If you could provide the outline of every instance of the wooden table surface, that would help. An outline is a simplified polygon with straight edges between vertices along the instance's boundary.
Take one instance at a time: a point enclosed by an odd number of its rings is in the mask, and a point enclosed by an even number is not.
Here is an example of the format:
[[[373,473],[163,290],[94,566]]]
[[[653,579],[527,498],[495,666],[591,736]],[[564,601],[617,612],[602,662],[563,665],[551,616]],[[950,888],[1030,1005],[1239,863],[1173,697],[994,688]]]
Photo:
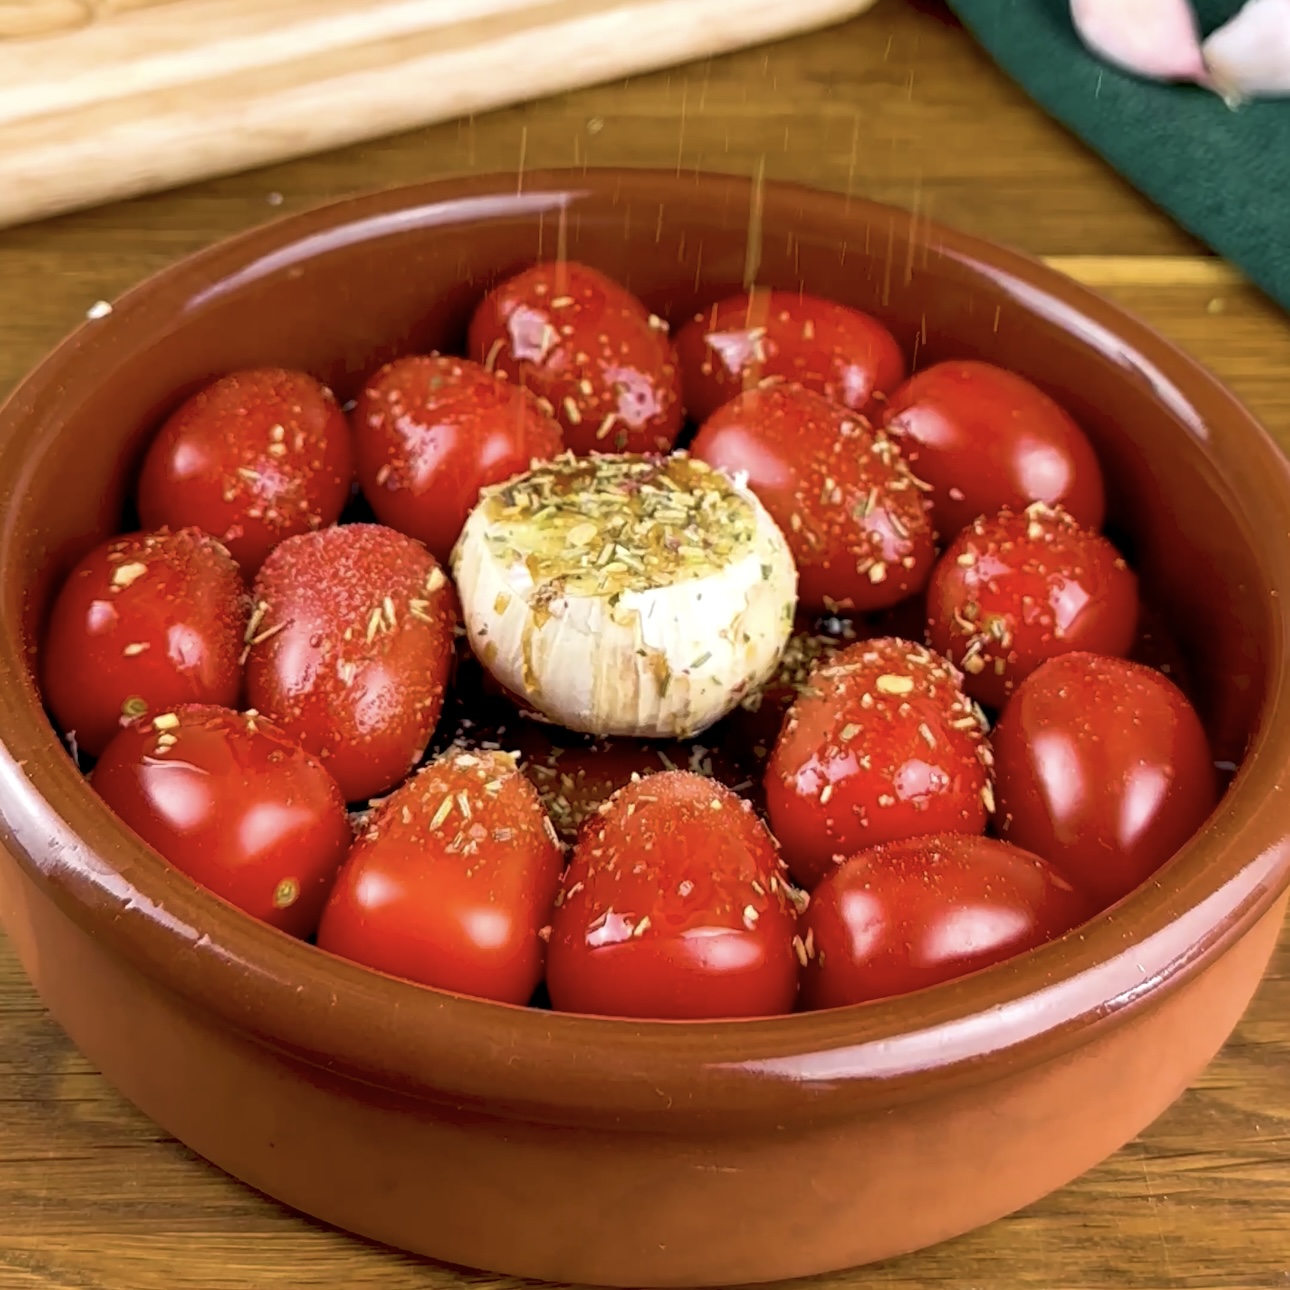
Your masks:
[[[230,232],[351,192],[445,173],[573,164],[624,164],[750,172],[764,159],[765,173],[896,203],[1046,257],[1113,296],[1212,366],[1290,448],[1290,321],[1226,266],[1210,257],[1027,102],[932,0],[884,0],[870,14],[841,29],[158,196],[0,233],[0,396],[100,298],[109,298],[155,269]],[[258,1290],[262,1287],[428,1290],[517,1284],[422,1263],[314,1224],[249,1191],[190,1154],[123,1102],[70,1045],[34,995],[0,938],[0,1289],[9,1290]],[[1269,1287],[1290,1285],[1290,948],[1288,941],[1234,1040],[1195,1087],[1138,1141],[1067,1189],[986,1230],[881,1267],[818,1279],[819,1287],[969,1287],[1109,1290],[1114,1287]]]

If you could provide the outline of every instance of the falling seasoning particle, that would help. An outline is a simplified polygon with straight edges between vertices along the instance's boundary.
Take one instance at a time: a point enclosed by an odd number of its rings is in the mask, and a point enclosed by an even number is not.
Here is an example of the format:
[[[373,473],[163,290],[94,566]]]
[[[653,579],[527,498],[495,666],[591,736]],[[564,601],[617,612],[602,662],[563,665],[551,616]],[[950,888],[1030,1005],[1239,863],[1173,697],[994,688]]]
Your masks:
[[[86,312],[87,319],[92,320],[98,320],[108,316],[113,313],[113,307],[111,303],[105,300],[98,300]]]
[[[135,657],[147,651],[150,647],[148,642],[134,642],[126,645],[123,650],[124,657]]]

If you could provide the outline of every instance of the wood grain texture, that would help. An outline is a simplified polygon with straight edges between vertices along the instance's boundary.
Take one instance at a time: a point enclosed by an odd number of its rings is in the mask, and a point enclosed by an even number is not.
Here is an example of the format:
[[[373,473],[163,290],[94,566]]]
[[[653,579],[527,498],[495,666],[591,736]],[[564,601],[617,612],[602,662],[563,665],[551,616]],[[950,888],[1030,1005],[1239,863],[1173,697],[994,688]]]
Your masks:
[[[734,16],[725,0],[369,0],[186,0],[181,4],[138,4],[121,13],[94,13],[92,20],[36,41],[0,44],[0,223],[14,222],[336,146],[421,124],[738,47],[838,20],[868,8],[874,0],[742,0]]]
[[[883,0],[871,14],[842,29],[233,177],[0,233],[0,396],[90,307],[189,250],[265,219],[353,191],[442,173],[601,163],[752,171],[895,202],[1028,250],[1110,295],[1210,365],[1290,449],[1290,322],[1226,265],[1208,258],[1021,98],[934,4]],[[519,1284],[422,1263],[311,1223],[234,1183],[177,1145],[122,1102],[74,1051],[29,990],[8,948],[0,944],[0,1290],[514,1290]],[[966,1288],[970,1290],[1263,1290],[1290,1285],[1290,937],[1233,1041],[1198,1083],[1141,1139],[1068,1188],[1010,1219],[942,1247],[877,1268],[816,1279],[817,1290]]]

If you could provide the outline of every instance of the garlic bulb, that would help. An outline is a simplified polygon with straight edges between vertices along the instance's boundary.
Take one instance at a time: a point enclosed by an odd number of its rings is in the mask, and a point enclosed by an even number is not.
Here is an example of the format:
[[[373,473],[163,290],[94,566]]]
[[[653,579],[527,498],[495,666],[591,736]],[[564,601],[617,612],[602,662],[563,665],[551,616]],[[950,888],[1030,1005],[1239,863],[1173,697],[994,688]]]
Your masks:
[[[1208,82],[1196,18],[1187,0],[1071,0],[1071,17],[1077,32],[1091,51],[1108,62],[1137,75],[1156,80]]]
[[[465,524],[452,558],[470,645],[497,681],[547,719],[585,733],[685,738],[716,722],[773,673],[789,639],[796,602],[797,571],[783,535],[755,496],[741,484],[680,453],[663,459],[619,454],[578,459],[568,454],[485,492]]]
[[[1238,14],[1204,41],[1203,54],[1214,87],[1232,104],[1251,98],[1290,95],[1290,0],[1249,0]]]

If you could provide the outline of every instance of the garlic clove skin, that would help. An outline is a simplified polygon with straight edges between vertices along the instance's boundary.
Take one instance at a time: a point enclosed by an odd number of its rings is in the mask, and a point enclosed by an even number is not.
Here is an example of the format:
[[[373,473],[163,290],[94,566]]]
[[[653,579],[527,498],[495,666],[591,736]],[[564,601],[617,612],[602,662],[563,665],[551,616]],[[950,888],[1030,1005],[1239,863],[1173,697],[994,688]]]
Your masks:
[[[679,453],[662,459],[626,454],[576,458],[568,454],[485,492],[464,525],[452,562],[471,648],[496,680],[539,714],[569,729],[590,734],[688,738],[718,721],[773,674],[789,641],[796,604],[797,572],[787,542],[760,502],[743,484]]]
[[[1071,0],[1071,19],[1084,44],[1100,58],[1128,72],[1151,80],[1208,83],[1208,74],[1202,53],[1198,22],[1188,0]]]
[[[1210,35],[1203,45],[1203,56],[1214,87],[1232,105],[1251,98],[1290,96],[1290,0],[1250,0],[1227,24]]]

